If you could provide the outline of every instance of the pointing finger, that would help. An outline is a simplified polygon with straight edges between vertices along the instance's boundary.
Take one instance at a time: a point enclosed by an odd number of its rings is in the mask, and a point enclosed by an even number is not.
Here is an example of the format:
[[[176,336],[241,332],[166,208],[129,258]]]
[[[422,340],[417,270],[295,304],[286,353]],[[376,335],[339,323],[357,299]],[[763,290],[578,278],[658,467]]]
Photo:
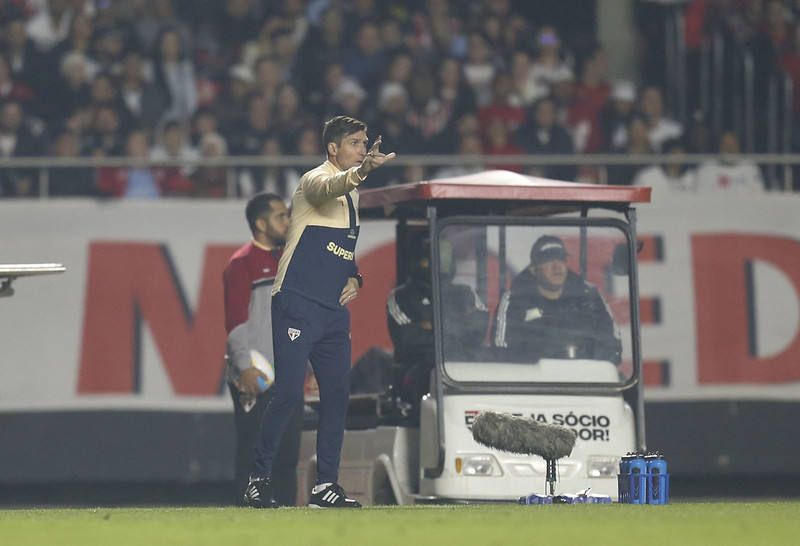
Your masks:
[[[379,148],[381,144],[382,140],[382,136],[379,136],[373,144],[369,152],[370,155],[375,155],[379,153]]]

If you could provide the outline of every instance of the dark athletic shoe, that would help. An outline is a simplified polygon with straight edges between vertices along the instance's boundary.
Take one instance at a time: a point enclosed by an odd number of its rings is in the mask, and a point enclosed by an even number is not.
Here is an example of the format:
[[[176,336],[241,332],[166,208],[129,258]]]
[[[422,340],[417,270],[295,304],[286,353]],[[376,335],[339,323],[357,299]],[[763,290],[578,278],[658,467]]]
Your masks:
[[[334,483],[317,493],[312,493],[308,506],[314,508],[360,508],[362,505],[358,501],[348,498],[342,487]]]
[[[248,506],[255,508],[278,508],[278,504],[274,498],[273,488],[269,479],[250,479],[249,483],[244,495],[244,503]]]

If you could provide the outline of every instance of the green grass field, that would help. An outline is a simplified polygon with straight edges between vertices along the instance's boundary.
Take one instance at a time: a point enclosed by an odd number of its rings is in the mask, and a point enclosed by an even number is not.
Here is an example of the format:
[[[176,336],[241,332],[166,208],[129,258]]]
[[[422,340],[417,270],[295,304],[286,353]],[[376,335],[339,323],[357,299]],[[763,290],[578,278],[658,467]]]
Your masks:
[[[369,507],[359,510],[315,510],[304,508],[287,508],[266,511],[238,508],[112,508],[12,510],[0,511],[0,546],[74,545],[89,546],[167,545],[309,545],[344,544],[356,546],[438,544],[513,545],[517,544],[600,545],[646,544],[651,545],[792,545],[800,543],[800,502],[764,502],[760,503],[685,503],[662,506],[600,505],[561,505],[539,506],[495,505],[389,507]]]

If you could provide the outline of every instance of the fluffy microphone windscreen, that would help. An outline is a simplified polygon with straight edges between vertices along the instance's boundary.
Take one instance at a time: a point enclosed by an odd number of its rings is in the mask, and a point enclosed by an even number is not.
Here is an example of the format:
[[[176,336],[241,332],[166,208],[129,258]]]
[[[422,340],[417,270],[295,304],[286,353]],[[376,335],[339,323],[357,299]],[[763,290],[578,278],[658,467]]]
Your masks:
[[[569,455],[574,447],[576,439],[575,434],[569,429],[563,426],[541,423],[529,418],[516,417],[506,414],[501,414],[489,411],[482,411],[474,418],[472,431],[475,441],[486,446],[508,452],[530,455],[538,455],[547,460],[556,460]]]

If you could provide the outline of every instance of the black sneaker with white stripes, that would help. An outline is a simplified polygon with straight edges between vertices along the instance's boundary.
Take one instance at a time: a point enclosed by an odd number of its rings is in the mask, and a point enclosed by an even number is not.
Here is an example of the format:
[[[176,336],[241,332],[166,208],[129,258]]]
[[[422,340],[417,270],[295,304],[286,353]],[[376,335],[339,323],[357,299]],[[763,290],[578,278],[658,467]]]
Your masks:
[[[244,495],[244,503],[248,506],[255,508],[277,508],[279,506],[274,497],[273,488],[269,479],[253,479],[251,478]]]
[[[312,508],[361,508],[362,504],[353,499],[348,498],[342,487],[334,483],[315,493],[312,491],[308,506]]]

